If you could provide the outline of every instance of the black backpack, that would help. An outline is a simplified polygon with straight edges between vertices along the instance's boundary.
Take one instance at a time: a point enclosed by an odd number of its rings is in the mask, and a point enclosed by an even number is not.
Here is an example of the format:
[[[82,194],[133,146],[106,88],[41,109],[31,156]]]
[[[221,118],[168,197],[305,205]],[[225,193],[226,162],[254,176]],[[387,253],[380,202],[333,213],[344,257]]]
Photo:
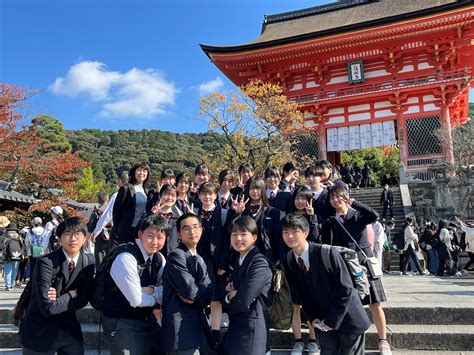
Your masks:
[[[118,255],[124,252],[128,252],[138,259],[137,251],[133,243],[125,243],[117,246],[111,249],[106,255],[102,261],[96,272],[94,279],[94,290],[90,302],[93,308],[100,311],[102,310],[103,302],[105,295],[106,291],[119,291],[117,286],[112,287],[112,289],[107,289],[107,278],[110,272],[111,267],[113,262]],[[144,270],[139,266],[139,275]]]
[[[32,293],[32,278],[31,276],[19,299],[13,310],[13,323],[18,327],[23,318],[26,310],[31,303]],[[52,276],[51,281],[52,279],[51,285],[54,285],[61,268],[61,265],[57,265],[59,266],[53,268]],[[90,265],[89,258],[84,252],[82,255],[82,264],[84,268]]]
[[[435,233],[431,240],[429,244],[435,249],[439,249],[442,245],[443,243],[440,238],[440,234],[439,231]]]
[[[23,260],[24,254],[24,246],[23,241],[19,238],[20,239],[8,238],[5,241],[6,245],[3,251],[3,256],[4,260],[8,262],[15,261],[19,261]]]
[[[48,251],[51,252],[52,252],[60,248],[61,246],[59,236],[56,235],[56,232],[57,226],[55,226],[51,233],[48,244]]]

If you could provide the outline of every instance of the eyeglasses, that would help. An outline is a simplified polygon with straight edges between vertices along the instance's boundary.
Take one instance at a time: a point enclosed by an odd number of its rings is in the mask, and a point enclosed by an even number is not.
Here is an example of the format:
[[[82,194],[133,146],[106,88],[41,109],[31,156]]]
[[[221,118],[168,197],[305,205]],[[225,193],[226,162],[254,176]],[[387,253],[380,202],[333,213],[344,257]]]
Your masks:
[[[70,233],[66,232],[61,235],[61,238],[63,238],[71,240],[72,238],[76,238],[74,239],[79,240],[85,237],[85,236],[82,232]]]
[[[191,232],[193,230],[198,230],[202,228],[201,225],[195,224],[196,225],[186,226],[182,227],[181,230],[185,232]]]

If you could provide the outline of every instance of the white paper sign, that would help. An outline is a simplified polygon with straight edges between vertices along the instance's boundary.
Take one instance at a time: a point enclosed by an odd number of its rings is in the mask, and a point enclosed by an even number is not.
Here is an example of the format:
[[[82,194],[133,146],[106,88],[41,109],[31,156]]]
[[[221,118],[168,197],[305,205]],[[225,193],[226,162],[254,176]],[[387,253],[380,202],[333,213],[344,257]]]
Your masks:
[[[393,121],[384,121],[383,123],[383,127],[384,143],[383,141],[384,146],[391,145],[395,145],[396,143],[395,128],[395,122]]]
[[[383,136],[383,129],[382,122],[379,122],[371,124],[372,146],[372,147],[376,147],[383,146],[383,141],[384,143]]]
[[[360,148],[368,148],[372,147],[372,143],[371,128],[370,124],[363,124],[365,125],[360,125]]]
[[[350,126],[349,129],[350,148],[351,149],[349,150],[360,149],[360,128],[357,124],[356,126]]]
[[[338,128],[338,150],[341,151],[345,151],[349,150],[349,128],[347,127],[342,127]]]
[[[338,132],[337,128],[328,128],[327,131],[327,151],[338,151]]]

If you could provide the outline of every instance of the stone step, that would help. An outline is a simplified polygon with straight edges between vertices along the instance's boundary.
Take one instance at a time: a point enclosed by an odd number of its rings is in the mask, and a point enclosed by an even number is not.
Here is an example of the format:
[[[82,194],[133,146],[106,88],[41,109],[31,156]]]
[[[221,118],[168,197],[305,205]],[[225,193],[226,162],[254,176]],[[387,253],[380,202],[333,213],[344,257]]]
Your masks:
[[[415,325],[388,325],[388,338],[389,341],[395,349],[428,350],[465,351],[473,349],[474,339],[474,325],[429,325],[417,324]],[[4,349],[19,348],[20,346],[17,327],[9,324],[0,324],[0,348]],[[289,349],[295,340],[291,331],[280,331],[272,330],[270,333],[270,345],[276,349]],[[99,325],[95,324],[81,324],[84,337],[84,344],[86,348],[93,349],[97,347],[99,336]],[[374,326],[371,326],[366,334],[366,346],[369,350],[377,348],[378,337]],[[307,341],[307,331],[303,329],[304,337]],[[105,347],[105,341],[102,334],[101,338]],[[448,322],[442,324],[449,324],[449,320]]]

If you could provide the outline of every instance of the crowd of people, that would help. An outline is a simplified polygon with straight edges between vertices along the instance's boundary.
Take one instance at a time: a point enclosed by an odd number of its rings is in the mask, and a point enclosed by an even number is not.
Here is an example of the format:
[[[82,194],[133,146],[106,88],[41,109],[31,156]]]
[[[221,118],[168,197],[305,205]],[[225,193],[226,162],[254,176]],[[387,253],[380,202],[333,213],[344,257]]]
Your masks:
[[[0,226],[5,228],[3,246],[6,291],[14,287],[18,265],[27,256],[25,279],[31,275],[31,299],[19,327],[24,354],[83,354],[82,332],[75,313],[89,302],[101,310],[104,334],[112,354],[264,354],[270,350],[268,308],[272,305],[275,272],[284,272],[288,281],[293,305],[291,326],[295,340],[291,355],[303,354],[302,324],[306,323],[309,329],[308,354],[364,354],[365,333],[371,323],[363,306],[368,306],[379,337],[379,350],[382,355],[392,354],[387,340],[385,315],[381,304],[386,298],[379,270],[390,271],[390,250],[396,242],[393,220],[385,224],[374,209],[350,197],[350,188],[328,161],[321,160],[303,170],[291,163],[284,164],[281,176],[279,167],[268,166],[261,177],[254,174],[254,168],[247,163],[241,165],[236,173],[229,169],[222,170],[213,185],[211,171],[203,164],[196,167],[194,177],[168,169],[162,171],[157,188],[151,187],[152,175],[149,164],[139,163],[117,177],[117,192],[110,197],[102,193],[98,196],[99,206],[93,211],[87,223],[76,217],[65,218],[60,205],[51,208],[51,220],[42,228],[42,220],[36,216],[31,222],[31,228],[20,229],[4,217],[0,217]],[[419,239],[409,218],[403,232],[403,269],[426,273],[418,262],[416,251],[418,247],[425,251],[430,272],[456,274],[456,245],[467,250],[471,259],[465,270],[474,262],[474,229],[455,221],[464,232],[464,242],[456,243],[453,228],[440,222],[439,234],[430,225]],[[366,273],[353,273],[343,257],[349,250]],[[362,295],[355,286],[358,277],[366,277],[368,291]],[[370,172],[362,174],[361,186],[370,183]],[[386,192],[381,204],[391,200]],[[439,238],[441,246],[434,243]]]

